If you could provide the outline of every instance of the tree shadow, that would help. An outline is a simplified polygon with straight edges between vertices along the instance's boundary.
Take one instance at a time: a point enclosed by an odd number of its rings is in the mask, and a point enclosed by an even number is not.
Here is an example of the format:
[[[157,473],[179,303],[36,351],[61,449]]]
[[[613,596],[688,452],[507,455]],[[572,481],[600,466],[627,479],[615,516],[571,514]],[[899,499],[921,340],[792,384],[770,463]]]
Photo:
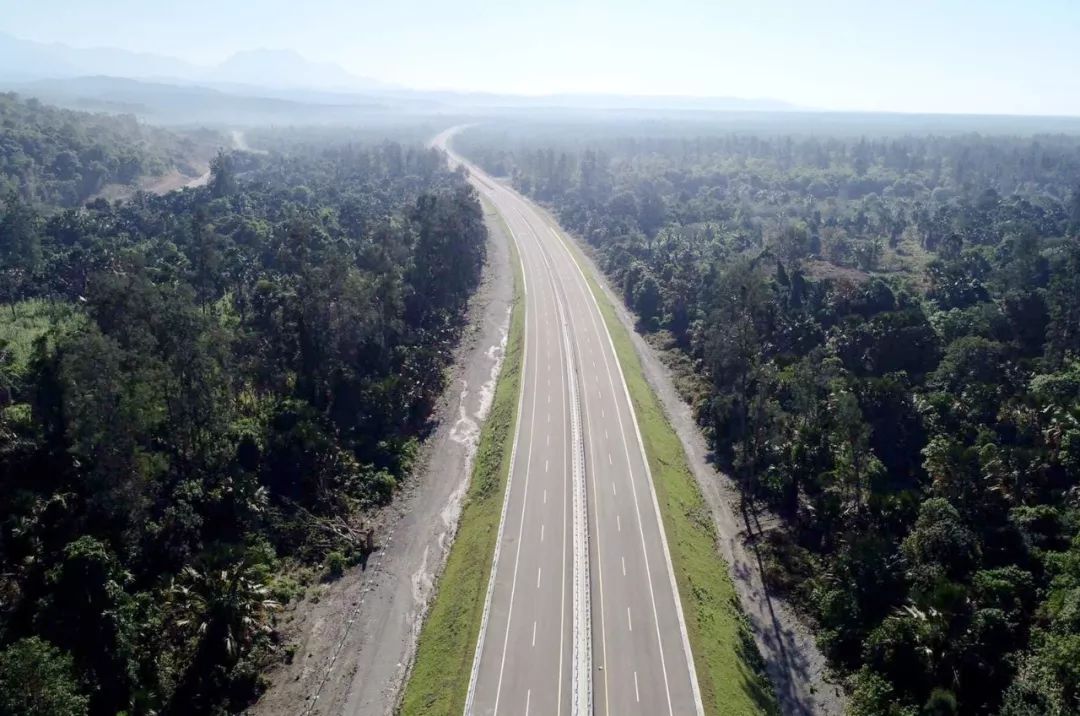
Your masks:
[[[735,574],[747,584],[760,584],[760,593],[753,596],[764,607],[767,614],[768,624],[758,624],[762,640],[776,657],[767,661],[763,659],[765,669],[772,683],[782,714],[813,714],[813,703],[807,703],[806,694],[800,693],[796,686],[797,681],[809,682],[812,669],[805,656],[799,649],[791,647],[800,636],[786,628],[777,614],[773,592],[765,580],[766,568],[760,544],[765,531],[761,522],[761,514],[751,499],[743,499],[740,506],[745,532],[743,543],[755,561],[760,581],[754,580],[751,565],[739,563],[731,565]],[[755,647],[752,641],[745,648]]]

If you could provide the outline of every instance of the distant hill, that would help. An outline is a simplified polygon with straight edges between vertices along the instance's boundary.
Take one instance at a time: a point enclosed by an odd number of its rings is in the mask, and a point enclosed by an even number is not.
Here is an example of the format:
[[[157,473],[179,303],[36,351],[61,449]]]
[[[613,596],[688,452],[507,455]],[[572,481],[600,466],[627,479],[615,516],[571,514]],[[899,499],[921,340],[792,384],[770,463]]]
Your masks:
[[[198,66],[176,58],[148,53],[139,53],[113,48],[76,48],[56,43],[40,43],[0,33],[0,79],[7,82],[68,78],[92,75],[158,80],[251,85],[279,89],[309,89],[358,92],[387,87],[376,80],[354,75],[335,64],[310,61],[294,51],[261,49],[238,52],[216,66]]]
[[[192,66],[174,58],[145,53],[138,53],[112,48],[82,49],[56,43],[43,43],[17,38],[0,32],[0,79],[23,81],[44,78],[56,78],[92,74],[138,77],[182,77],[194,70]]]
[[[353,74],[333,63],[311,61],[293,50],[259,49],[240,51],[215,66],[198,66],[173,57],[108,48],[77,48],[55,43],[40,43],[0,33],[0,85],[28,94],[48,93],[45,98],[70,106],[77,97],[80,108],[113,111],[132,111],[160,122],[176,120],[162,113],[176,109],[162,102],[163,94],[182,96],[182,85],[198,85],[197,91],[184,97],[207,102],[205,106],[184,105],[182,109],[210,112],[209,118],[199,117],[196,121],[220,121],[224,103],[233,109],[279,112],[287,109],[287,105],[251,103],[253,96],[318,106],[353,108],[370,103],[374,94],[384,104],[409,111],[519,110],[523,109],[725,111],[779,112],[800,109],[786,102],[765,98],[666,96],[635,96],[596,94],[562,94],[527,96],[477,92],[422,91],[399,87]],[[113,81],[105,88],[104,78],[149,81],[154,84],[122,87]],[[227,100],[221,95],[204,95],[208,88],[247,99]],[[315,122],[335,119],[321,111]]]
[[[379,99],[364,95],[261,90],[247,85],[233,85],[228,91],[190,83],[183,84],[104,76],[87,76],[1,83],[2,88],[66,108],[84,111],[131,114],[155,124],[176,125],[198,124],[228,126],[269,123],[286,124],[320,124],[358,120],[359,116],[385,110],[384,104]]]
[[[35,42],[0,33],[0,87],[71,108],[135,114],[154,123],[180,124],[199,123],[225,124],[357,122],[373,112],[392,110],[424,113],[515,112],[546,113],[563,111],[588,112],[787,112],[801,109],[786,102],[767,98],[561,94],[530,96],[478,92],[422,91],[399,87],[352,74],[337,64],[311,61],[292,50],[260,49],[240,51],[215,66],[198,66],[173,57],[108,48],[76,48],[61,44]]]
[[[563,107],[581,109],[651,109],[738,112],[750,111],[763,112],[791,111],[805,109],[784,101],[768,98],[717,97],[680,95],[625,95],[603,94],[573,94],[565,93],[531,97],[523,96],[503,99],[512,99],[514,105],[523,106]]]
[[[213,69],[207,78],[215,82],[234,83],[253,85],[265,85],[270,78],[275,86],[295,89],[304,88],[349,91],[361,91],[381,89],[387,87],[383,83],[351,74],[336,64],[312,62],[292,50],[260,49],[238,52]]]

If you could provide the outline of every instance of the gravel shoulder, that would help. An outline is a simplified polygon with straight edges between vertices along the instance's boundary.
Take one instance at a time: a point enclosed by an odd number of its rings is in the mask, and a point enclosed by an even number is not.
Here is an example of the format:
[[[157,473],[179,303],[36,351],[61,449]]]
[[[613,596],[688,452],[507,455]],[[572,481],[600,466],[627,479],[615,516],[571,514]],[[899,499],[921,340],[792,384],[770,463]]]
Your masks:
[[[508,245],[502,238],[497,217],[484,207],[489,230],[488,253],[482,283],[470,302],[468,326],[454,356],[450,378],[434,417],[437,426],[423,444],[419,464],[402,492],[374,521],[380,541],[365,570],[355,567],[335,582],[313,588],[305,599],[289,608],[285,620],[286,642],[296,646],[292,662],[281,664],[268,674],[271,686],[249,712],[261,716],[329,715],[384,716],[393,712],[416,647],[416,641],[436,578],[444,565],[457,524],[483,421],[489,409],[505,346],[514,284]]]
[[[831,679],[825,658],[818,648],[813,633],[787,602],[767,589],[762,580],[762,564],[754,548],[753,538],[760,533],[764,515],[759,515],[752,526],[742,518],[737,487],[728,476],[718,471],[709,458],[710,450],[694,418],[691,407],[682,399],[657,351],[636,330],[636,319],[626,308],[619,294],[611,289],[606,277],[594,264],[584,243],[577,241],[591,270],[611,302],[619,319],[627,329],[649,384],[655,392],[684,449],[690,467],[713,516],[721,554],[728,563],[742,609],[746,615],[782,712],[795,715],[838,715],[844,713],[847,701],[841,688]],[[554,225],[559,222],[542,208]]]

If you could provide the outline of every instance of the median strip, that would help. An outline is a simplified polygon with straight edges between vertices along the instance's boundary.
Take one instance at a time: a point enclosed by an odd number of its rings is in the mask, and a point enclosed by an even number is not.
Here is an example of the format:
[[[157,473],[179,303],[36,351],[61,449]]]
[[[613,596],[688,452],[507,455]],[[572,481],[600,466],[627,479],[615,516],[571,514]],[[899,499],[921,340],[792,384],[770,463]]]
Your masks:
[[[573,637],[572,654],[571,703],[572,713],[579,716],[587,716],[592,713],[592,634],[590,593],[589,546],[584,448],[580,400],[577,385],[578,373],[570,339],[568,317],[562,300],[556,291],[556,304],[562,331],[562,346],[565,356],[564,362],[568,384],[571,429],[573,542]]]

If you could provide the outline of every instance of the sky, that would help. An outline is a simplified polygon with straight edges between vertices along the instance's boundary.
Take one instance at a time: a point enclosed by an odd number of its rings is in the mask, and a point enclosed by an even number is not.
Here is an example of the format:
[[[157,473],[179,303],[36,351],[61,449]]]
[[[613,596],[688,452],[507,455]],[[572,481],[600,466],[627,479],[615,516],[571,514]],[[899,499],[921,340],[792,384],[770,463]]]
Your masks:
[[[358,75],[415,88],[473,90],[526,94],[577,93],[719,96],[780,99],[808,108],[879,111],[1080,115],[1080,0],[811,0],[534,0],[528,3],[501,0],[0,0],[0,30],[23,38],[82,47],[107,46],[174,56],[201,64],[215,64],[238,50],[261,48],[292,49],[313,60],[332,61]]]

